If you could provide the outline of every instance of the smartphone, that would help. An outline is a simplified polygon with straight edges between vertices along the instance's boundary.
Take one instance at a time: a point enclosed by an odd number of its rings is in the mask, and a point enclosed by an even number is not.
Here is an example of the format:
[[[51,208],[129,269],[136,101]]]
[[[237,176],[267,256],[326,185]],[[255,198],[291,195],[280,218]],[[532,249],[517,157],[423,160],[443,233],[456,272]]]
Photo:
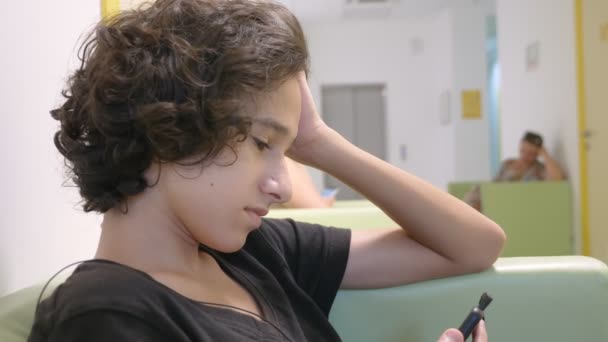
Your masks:
[[[485,292],[484,292],[479,300],[479,304],[472,309],[459,328],[464,337],[465,342],[471,334],[477,324],[481,319],[485,319],[485,315],[484,311],[491,302],[492,302],[493,298]]]

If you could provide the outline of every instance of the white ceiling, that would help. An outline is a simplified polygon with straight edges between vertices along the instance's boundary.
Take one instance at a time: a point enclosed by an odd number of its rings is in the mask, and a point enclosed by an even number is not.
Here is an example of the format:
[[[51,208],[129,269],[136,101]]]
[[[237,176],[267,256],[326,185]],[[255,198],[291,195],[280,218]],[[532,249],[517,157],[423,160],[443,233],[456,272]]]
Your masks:
[[[358,1],[356,0],[278,0],[287,6],[303,21],[316,21],[333,20],[352,17],[375,17],[410,18],[424,16],[437,11],[449,5],[450,0],[387,0],[385,4],[373,4],[373,3],[356,6],[349,5],[349,3]]]

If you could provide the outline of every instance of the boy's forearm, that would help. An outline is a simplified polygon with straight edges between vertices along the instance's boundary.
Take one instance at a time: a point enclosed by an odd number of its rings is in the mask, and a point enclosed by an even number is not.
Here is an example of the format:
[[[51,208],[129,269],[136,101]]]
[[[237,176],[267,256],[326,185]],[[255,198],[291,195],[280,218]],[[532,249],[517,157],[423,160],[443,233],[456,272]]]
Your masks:
[[[377,158],[353,145],[337,133],[331,130],[314,148],[314,166],[331,174],[362,194],[383,210],[415,239],[440,254],[452,260],[466,262],[478,262],[477,256],[486,261],[493,262],[500,252],[505,239],[503,231],[496,224],[461,201],[415,176]]]

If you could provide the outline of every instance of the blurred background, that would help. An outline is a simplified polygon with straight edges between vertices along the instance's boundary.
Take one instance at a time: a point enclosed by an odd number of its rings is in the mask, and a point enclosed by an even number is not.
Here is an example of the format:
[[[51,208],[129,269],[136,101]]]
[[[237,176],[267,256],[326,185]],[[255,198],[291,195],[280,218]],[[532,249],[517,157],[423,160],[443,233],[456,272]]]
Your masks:
[[[608,172],[608,95],[608,2],[601,0],[283,0],[300,19],[306,33],[312,56],[310,87],[325,120],[354,143],[397,166],[419,176],[447,191],[451,182],[490,181],[504,159],[517,156],[522,132],[532,129],[543,134],[546,149],[564,169],[571,190],[569,200],[573,216],[569,225],[574,253],[591,255],[608,262],[608,236],[603,196],[608,195],[608,185],[604,179]],[[48,112],[61,101],[60,92],[70,70],[74,69],[79,39],[101,18],[102,4],[98,0],[4,1],[0,17],[0,47],[2,121],[0,133],[2,196],[0,200],[0,295],[49,277],[46,270],[57,269],[73,261],[90,258],[97,241],[100,216],[82,213],[76,188],[61,186],[66,182],[64,165],[51,140],[57,125]],[[358,195],[316,170],[310,170],[317,187],[341,187],[338,199],[356,199]],[[122,1],[121,6],[130,6],[132,1]]]

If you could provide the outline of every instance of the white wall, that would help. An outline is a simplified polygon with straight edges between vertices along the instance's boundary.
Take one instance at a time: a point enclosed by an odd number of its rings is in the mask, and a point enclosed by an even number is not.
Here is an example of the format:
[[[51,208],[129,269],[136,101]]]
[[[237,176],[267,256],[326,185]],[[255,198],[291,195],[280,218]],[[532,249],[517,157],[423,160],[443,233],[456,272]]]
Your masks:
[[[0,128],[0,151],[3,166],[0,170],[0,178],[4,184],[0,204],[2,212],[0,216],[0,295],[48,277],[49,271],[75,260],[90,257],[94,251],[97,236],[98,216],[79,213],[77,191],[59,186],[64,181],[62,163],[52,144],[52,136],[56,126],[48,112],[60,100],[59,94],[69,65],[70,57],[75,55],[76,42],[81,32],[99,17],[99,1],[60,0],[48,1],[13,1],[0,12],[0,44],[4,52],[0,55],[0,65],[3,73],[0,79],[0,97],[2,105],[2,124]]]
[[[453,34],[453,17],[450,10],[445,10],[430,20],[428,56],[431,67],[428,73],[432,83],[430,94],[432,104],[428,115],[433,116],[431,131],[432,141],[428,142],[433,148],[425,159],[420,160],[421,162],[434,163],[424,171],[427,173],[418,175],[429,180],[442,189],[447,189],[447,183],[454,180],[458,162],[457,153],[456,134],[455,130],[458,113],[456,113],[454,88],[455,44]],[[446,108],[442,108],[442,94],[447,94],[449,101]],[[440,122],[442,116],[450,121],[444,123]],[[441,113],[447,109],[447,114]]]
[[[415,21],[348,20],[329,23],[304,24],[312,57],[311,91],[319,100],[321,85],[338,85],[380,83],[386,85],[387,157],[391,163],[417,174],[438,185],[444,185],[446,181],[445,175],[435,171],[444,169],[448,163],[441,156],[446,152],[438,142],[438,118],[436,102],[438,95],[432,68],[436,57],[431,58],[435,43],[430,38],[438,35],[431,33],[434,29],[429,21]],[[417,38],[423,45],[422,51],[417,53],[412,52],[411,41]],[[407,147],[407,159],[401,160],[399,151],[401,144]]]
[[[473,3],[461,0],[453,2],[451,7],[433,15],[413,20],[393,20],[367,19],[304,23],[311,51],[312,61],[312,91],[320,105],[320,89],[322,85],[380,83],[386,84],[387,156],[389,162],[422,177],[441,188],[446,188],[448,182],[455,180],[490,179],[489,129],[484,106],[481,120],[461,120],[460,92],[465,89],[479,89],[485,94],[486,75],[485,56],[485,21],[487,15],[494,12],[494,1],[489,0]],[[440,96],[443,92],[449,92],[451,121],[446,125],[439,124]],[[411,48],[414,41],[421,42],[422,49],[416,52]],[[406,159],[401,159],[401,146],[406,146]]]
[[[474,180],[486,180],[491,178],[490,169],[490,130],[486,103],[487,99],[486,42],[486,26],[487,16],[495,13],[495,1],[488,1],[452,0],[451,14],[452,20],[453,64],[453,113],[462,117],[461,91],[480,89],[482,102],[481,107],[482,115],[480,119],[470,120],[458,119],[454,121],[454,146],[454,179],[459,181]]]
[[[580,203],[579,184],[579,168],[577,108],[574,7],[573,0],[497,0],[499,59],[502,70],[500,109],[502,155],[506,157],[517,155],[518,142],[525,130],[531,129],[542,133],[546,140],[546,148],[561,164],[565,168],[573,188],[574,203]],[[531,71],[526,70],[525,50],[528,45],[538,41],[540,50],[538,67]],[[575,205],[575,226],[577,233],[580,220],[579,206]]]

